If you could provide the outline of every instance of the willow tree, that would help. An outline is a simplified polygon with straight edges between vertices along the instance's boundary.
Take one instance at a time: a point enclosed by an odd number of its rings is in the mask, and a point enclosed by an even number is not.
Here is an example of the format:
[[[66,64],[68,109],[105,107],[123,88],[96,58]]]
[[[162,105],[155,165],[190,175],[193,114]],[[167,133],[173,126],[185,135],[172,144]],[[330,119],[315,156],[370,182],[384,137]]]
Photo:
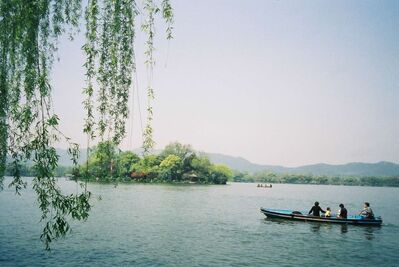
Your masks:
[[[169,0],[160,1],[148,0],[139,3],[134,0],[89,0],[83,3],[79,0],[0,0],[0,174],[2,187],[6,163],[12,166],[13,178],[9,186],[15,188],[17,195],[27,186],[20,176],[21,164],[27,160],[31,160],[37,174],[33,181],[33,188],[37,194],[37,201],[42,213],[41,218],[44,226],[41,238],[48,250],[51,241],[65,235],[69,230],[69,219],[86,220],[90,210],[90,193],[87,189],[87,185],[83,184],[84,190],[68,195],[64,194],[58,186],[54,174],[58,159],[54,145],[63,138],[70,144],[68,151],[72,160],[76,164],[80,148],[59,130],[59,119],[52,108],[52,88],[50,76],[60,36],[65,33],[72,39],[80,27],[80,23],[84,21],[86,41],[83,47],[86,57],[85,67],[86,85],[83,91],[85,98],[83,103],[86,111],[86,118],[83,130],[87,135],[87,147],[95,137],[111,139],[117,145],[124,138],[126,130],[125,125],[128,114],[128,104],[129,92],[132,85],[132,74],[135,70],[134,41],[136,28],[141,29],[147,35],[145,52],[148,75],[148,88],[147,125],[143,135],[143,146],[146,152],[153,146],[151,122],[152,118],[151,102],[154,96],[154,91],[151,84],[153,67],[155,63],[153,55],[154,49],[155,21],[157,16],[163,18],[166,24],[166,38],[171,39],[173,15]],[[142,24],[136,26],[135,22],[138,16],[142,17]]]

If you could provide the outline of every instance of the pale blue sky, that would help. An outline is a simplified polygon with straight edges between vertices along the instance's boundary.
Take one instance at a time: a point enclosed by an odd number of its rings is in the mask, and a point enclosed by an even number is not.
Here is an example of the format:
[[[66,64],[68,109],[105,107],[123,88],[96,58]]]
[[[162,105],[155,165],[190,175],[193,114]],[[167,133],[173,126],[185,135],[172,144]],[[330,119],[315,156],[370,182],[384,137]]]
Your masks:
[[[156,92],[154,130],[158,149],[173,141],[178,141],[191,144],[198,150],[241,156],[258,163],[294,166],[322,162],[337,164],[352,161],[374,162],[383,160],[399,162],[399,1],[305,1],[227,0],[200,1],[172,0],[175,13],[174,38],[169,44],[164,39],[164,26],[161,22],[157,27],[157,63],[154,75],[154,84]],[[60,61],[55,64],[53,77],[55,110],[61,117],[62,129],[76,141],[85,146],[85,137],[82,132],[83,114],[81,89],[84,85],[83,55],[80,49],[84,37],[78,36],[74,42],[61,41],[59,53]],[[145,117],[145,76],[142,53],[143,34],[138,32],[137,47],[139,69],[138,78],[144,121]],[[133,123],[133,130],[123,144],[123,149],[141,146],[141,136],[136,101]]]

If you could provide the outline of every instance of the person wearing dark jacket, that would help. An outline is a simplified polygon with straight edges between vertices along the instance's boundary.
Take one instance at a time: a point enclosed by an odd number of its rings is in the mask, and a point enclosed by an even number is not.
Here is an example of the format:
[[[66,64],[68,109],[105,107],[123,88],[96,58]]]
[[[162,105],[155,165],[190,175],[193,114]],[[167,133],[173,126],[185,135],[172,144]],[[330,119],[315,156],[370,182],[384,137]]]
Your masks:
[[[341,204],[339,206],[340,208],[338,216],[336,217],[341,218],[342,218],[346,219],[347,217],[347,209],[343,206],[345,205]]]
[[[320,212],[325,213],[325,211],[319,206],[319,202],[316,201],[314,204],[314,205],[309,212],[309,214],[312,214],[314,216],[318,216],[318,217],[320,216]]]

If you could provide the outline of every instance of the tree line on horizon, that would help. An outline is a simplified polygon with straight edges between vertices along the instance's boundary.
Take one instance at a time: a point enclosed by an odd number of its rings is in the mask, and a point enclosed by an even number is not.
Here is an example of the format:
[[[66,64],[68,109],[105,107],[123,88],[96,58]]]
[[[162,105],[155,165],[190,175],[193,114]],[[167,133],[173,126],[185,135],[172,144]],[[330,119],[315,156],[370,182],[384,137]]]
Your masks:
[[[331,185],[338,185],[361,186],[386,186],[399,187],[399,176],[384,177],[366,176],[346,176],[318,175],[306,174],[276,173],[268,171],[263,171],[254,173],[242,172],[236,172],[233,177],[231,181],[238,182],[247,182],[270,183],[300,184],[308,184]]]

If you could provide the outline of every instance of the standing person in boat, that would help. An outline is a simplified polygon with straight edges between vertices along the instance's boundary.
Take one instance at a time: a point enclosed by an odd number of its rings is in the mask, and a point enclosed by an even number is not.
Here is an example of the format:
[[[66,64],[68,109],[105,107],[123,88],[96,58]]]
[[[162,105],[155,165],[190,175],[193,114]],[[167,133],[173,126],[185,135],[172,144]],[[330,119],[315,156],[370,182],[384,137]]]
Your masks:
[[[318,216],[318,217],[320,216],[320,212],[325,213],[325,211],[319,206],[319,202],[316,201],[314,204],[314,205],[311,209],[308,214],[312,214],[314,216]]]
[[[374,214],[371,208],[370,209],[370,204],[369,202],[365,202],[364,204],[364,208],[363,209],[360,213],[359,215],[368,219],[374,219]]]
[[[342,218],[346,219],[347,217],[347,210],[342,203],[339,205],[340,209],[338,213],[338,217],[337,215],[338,218]]]

